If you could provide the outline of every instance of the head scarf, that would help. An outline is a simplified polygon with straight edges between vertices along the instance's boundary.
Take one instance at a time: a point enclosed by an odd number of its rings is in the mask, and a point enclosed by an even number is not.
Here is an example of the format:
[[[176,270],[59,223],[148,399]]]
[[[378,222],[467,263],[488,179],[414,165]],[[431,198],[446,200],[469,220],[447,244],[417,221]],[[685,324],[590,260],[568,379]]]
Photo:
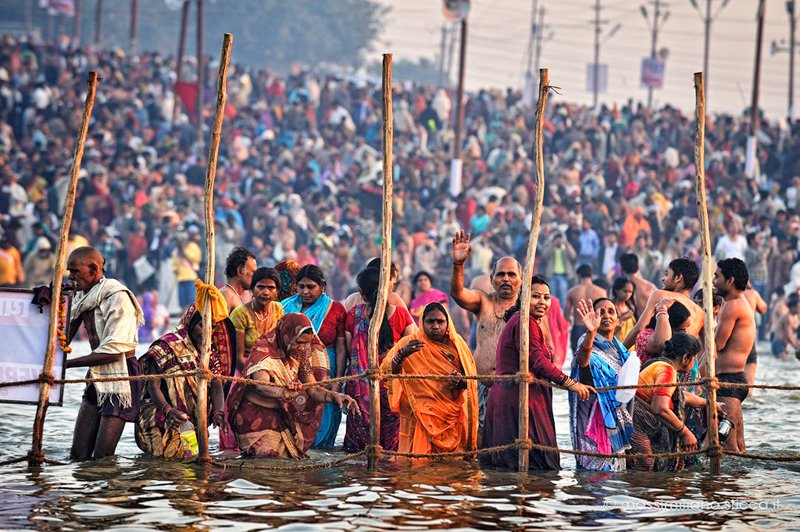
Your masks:
[[[286,260],[279,263],[275,266],[275,270],[278,271],[280,278],[280,285],[278,288],[278,300],[281,301],[290,297],[297,293],[297,275],[300,269],[300,267],[298,263],[292,260]]]

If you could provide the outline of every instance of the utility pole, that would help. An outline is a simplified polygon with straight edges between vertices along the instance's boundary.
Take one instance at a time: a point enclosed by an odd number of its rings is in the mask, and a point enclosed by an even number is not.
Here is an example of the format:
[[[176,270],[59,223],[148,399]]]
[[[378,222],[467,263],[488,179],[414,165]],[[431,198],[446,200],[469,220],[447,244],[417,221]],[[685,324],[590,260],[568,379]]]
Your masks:
[[[787,12],[789,16],[790,28],[790,37],[789,52],[790,56],[789,73],[788,102],[788,111],[787,116],[790,127],[793,119],[794,104],[793,106],[794,96],[794,78],[795,56],[795,33],[796,27],[795,4],[795,0],[788,0],[786,4]]]
[[[595,16],[593,21],[595,37],[594,48],[594,54],[593,71],[594,69],[592,93],[593,91],[593,108],[597,110],[598,104],[598,98],[600,87],[600,50],[602,45],[620,30],[622,24],[617,24],[609,31],[604,40],[600,41],[603,34],[602,27],[610,22],[608,20],[599,18],[602,10],[601,0],[596,0],[594,8]]]
[[[183,63],[185,52],[190,2],[189,0],[184,0],[182,6],[178,50],[176,69],[176,85],[182,81]],[[173,108],[172,125],[174,125],[178,110],[178,95],[175,91]]]
[[[647,22],[648,26],[651,31],[651,42],[650,59],[654,61],[657,57],[657,47],[659,31],[669,17],[669,11],[661,11],[662,4],[661,0],[651,0],[654,5],[653,21],[651,22],[645,5],[640,6],[640,11]],[[652,108],[653,92],[653,87],[648,85],[648,108]]]
[[[438,84],[440,88],[444,85],[445,61],[446,48],[447,34],[447,27],[445,22],[443,22],[441,28],[440,56],[439,59],[439,82]]]
[[[77,49],[80,45],[80,41],[81,7],[81,0],[74,0],[74,14],[73,18],[72,39],[73,46]]]
[[[759,104],[759,95],[761,64],[763,37],[763,29],[765,16],[766,0],[759,0],[756,42],[756,48],[751,105],[751,112],[750,135],[747,142],[746,159],[746,173],[749,178],[757,177],[758,171],[756,167],[757,151],[757,137],[760,125]]]
[[[709,86],[709,70],[710,40],[712,25],[722,10],[726,7],[730,0],[721,0],[720,5],[715,12],[712,12],[712,0],[706,0],[706,5],[705,12],[701,11],[698,4],[698,0],[689,0],[690,4],[696,9],[704,24],[704,54],[703,67],[705,90],[705,96],[706,102],[708,102]]]
[[[138,0],[131,0],[131,9],[130,32],[130,46],[131,54],[134,55],[137,53],[137,37],[138,15]]]
[[[102,15],[103,7],[103,0],[96,0],[95,19],[95,27],[94,42],[95,46],[99,46],[101,38]]]
[[[203,3],[204,0],[197,0],[197,82],[196,102],[197,136],[198,153],[202,153],[204,144],[203,129],[204,119],[203,121],[204,85],[205,81],[204,76],[203,41],[204,8]]]
[[[540,61],[545,27],[544,23],[545,7],[543,6],[539,8],[537,29],[538,29],[536,36],[535,59],[534,64],[535,72],[539,72],[540,66]]]
[[[534,60],[536,42],[540,33],[540,31],[537,25],[537,8],[538,0],[532,0],[531,23],[527,53],[527,60],[526,79],[528,80],[532,79],[533,66]],[[538,62],[537,64],[537,68],[536,72],[538,72]]]
[[[455,51],[455,40],[456,42],[455,33],[457,32],[456,25],[450,24],[448,31],[448,38],[446,71],[447,86],[449,87],[452,81],[452,77],[453,59]]]
[[[32,34],[33,26],[33,0],[25,0],[24,10],[25,20],[25,30],[28,35]]]
[[[454,153],[454,157],[451,163],[450,188],[450,192],[452,196],[456,196],[461,192],[462,172],[462,133],[464,117],[463,107],[467,37],[467,17],[466,13],[461,20],[460,46],[459,55],[459,67],[458,82],[456,100]]]

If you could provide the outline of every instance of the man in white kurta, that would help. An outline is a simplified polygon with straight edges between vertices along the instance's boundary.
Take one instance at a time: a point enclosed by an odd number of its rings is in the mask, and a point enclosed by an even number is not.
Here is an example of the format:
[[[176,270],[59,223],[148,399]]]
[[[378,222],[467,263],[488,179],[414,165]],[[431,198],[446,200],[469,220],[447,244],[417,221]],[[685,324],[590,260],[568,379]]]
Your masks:
[[[67,360],[67,367],[89,367],[87,377],[96,378],[141,375],[135,354],[138,338],[138,328],[144,323],[142,311],[134,295],[118,281],[103,276],[104,259],[98,251],[90,247],[81,247],[72,252],[67,263],[70,280],[75,283],[77,292],[71,308],[69,336],[71,342],[82,324],[88,335],[92,351],[87,355]],[[71,453],[71,459],[84,460],[113,455],[126,422],[135,422],[143,383],[130,381],[90,382],[85,390],[76,422]]]

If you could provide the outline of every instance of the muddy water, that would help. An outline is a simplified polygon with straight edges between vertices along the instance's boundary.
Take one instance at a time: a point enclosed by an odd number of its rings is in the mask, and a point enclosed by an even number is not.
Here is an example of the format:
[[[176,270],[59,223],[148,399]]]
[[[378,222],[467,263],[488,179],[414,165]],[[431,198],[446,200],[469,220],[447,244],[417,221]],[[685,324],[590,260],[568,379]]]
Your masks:
[[[131,528],[136,529],[320,529],[475,529],[556,528],[602,526],[612,529],[630,529],[646,525],[653,528],[754,529],[800,527],[800,463],[784,464],[724,459],[722,476],[712,477],[705,466],[677,474],[624,473],[619,475],[575,473],[574,458],[562,454],[562,472],[523,475],[479,469],[475,463],[460,462],[416,464],[382,460],[376,473],[367,472],[363,460],[324,470],[280,472],[199,467],[178,462],[167,462],[141,456],[128,426],[114,459],[30,470],[22,465],[0,469],[0,529],[36,528],[41,529]],[[758,392],[745,403],[748,450],[764,454],[800,451],[800,392]],[[67,460],[82,385],[71,385],[65,391],[65,407],[51,409],[47,419],[45,452],[54,459]],[[0,454],[18,457],[28,451],[34,407],[0,405]],[[800,364],[761,356],[758,382],[797,384]],[[568,411],[565,392],[555,391],[554,402],[559,446],[569,448]],[[317,453],[314,458],[322,459],[340,455]],[[69,372],[70,377],[82,376],[78,370]]]

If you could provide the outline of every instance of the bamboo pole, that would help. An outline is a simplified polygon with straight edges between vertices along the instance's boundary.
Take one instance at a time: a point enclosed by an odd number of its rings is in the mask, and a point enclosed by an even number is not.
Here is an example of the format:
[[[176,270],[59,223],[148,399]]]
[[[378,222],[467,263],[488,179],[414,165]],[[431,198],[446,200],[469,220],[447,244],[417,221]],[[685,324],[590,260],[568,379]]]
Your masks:
[[[207,284],[213,284],[215,275],[215,235],[213,205],[214,186],[223,119],[227,96],[226,84],[227,74],[233,39],[232,34],[224,34],[219,66],[217,100],[212,126],[205,183],[204,198],[206,249],[206,265],[205,278]],[[209,381],[204,373],[198,376],[198,387],[196,409],[198,445],[200,450],[199,461],[204,462],[209,461],[208,450],[208,427],[207,402]],[[200,362],[200,367],[203,372],[208,371],[211,346],[212,320],[210,303],[201,310],[203,318],[203,331]]]
[[[42,375],[52,376],[55,356],[59,308],[62,292],[63,273],[66,267],[67,240],[69,236],[76,198],[77,183],[96,92],[98,77],[97,72],[89,72],[87,93],[70,172],[63,216],[56,251],[56,260],[53,274],[51,300],[49,316],[48,338]],[[43,381],[40,385],[38,404],[33,427],[32,446],[28,461],[29,465],[40,465],[43,459],[42,446],[44,422],[49,403],[51,384]]]
[[[530,314],[531,284],[540,229],[544,195],[543,121],[549,82],[549,69],[540,69],[539,84],[539,95],[535,121],[533,152],[536,183],[536,196],[533,208],[530,234],[529,238],[523,275],[522,289],[520,305],[520,339],[519,372],[529,377]],[[519,382],[519,426],[518,439],[522,441],[529,441],[529,382]],[[518,467],[520,472],[527,472],[529,467],[529,453],[527,449],[518,449]]]
[[[704,337],[707,379],[715,377],[716,348],[714,335],[713,296],[712,271],[713,265],[709,221],[708,215],[704,169],[705,104],[704,81],[703,72],[694,73],[696,104],[695,118],[696,122],[695,159],[696,173],[695,177],[697,210],[700,221],[703,265],[702,274],[703,304],[705,315]],[[717,401],[716,389],[710,383],[705,385],[707,393],[707,418],[709,447],[712,451],[711,458],[711,474],[720,474],[720,464]]]
[[[383,199],[382,232],[379,292],[376,306],[373,310],[369,326],[368,353],[369,371],[373,374],[369,379],[370,402],[370,441],[371,449],[368,455],[368,470],[375,470],[377,456],[376,447],[380,441],[380,382],[375,373],[379,372],[379,332],[385,313],[389,292],[389,282],[392,260],[391,239],[392,217],[393,124],[392,101],[392,54],[383,54],[382,96],[383,106]]]

